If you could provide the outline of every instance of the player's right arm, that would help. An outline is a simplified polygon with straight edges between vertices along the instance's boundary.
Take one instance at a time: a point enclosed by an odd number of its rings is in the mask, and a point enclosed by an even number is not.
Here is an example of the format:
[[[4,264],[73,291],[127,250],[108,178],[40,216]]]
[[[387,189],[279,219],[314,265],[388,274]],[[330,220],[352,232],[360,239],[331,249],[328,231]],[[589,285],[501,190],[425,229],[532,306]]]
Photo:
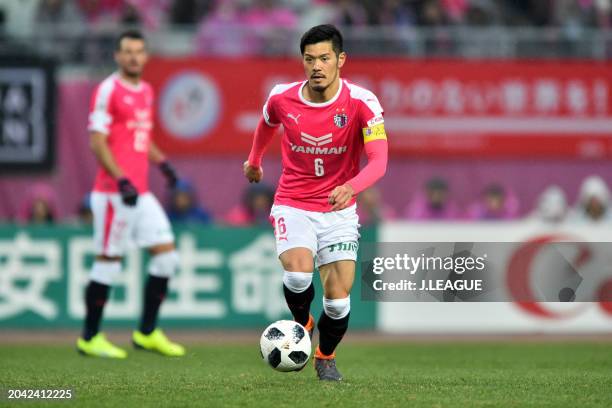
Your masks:
[[[110,107],[110,103],[114,85],[112,81],[105,81],[97,88],[93,97],[88,129],[90,133],[90,146],[100,166],[106,170],[117,182],[117,186],[123,202],[130,207],[136,204],[138,196],[138,191],[128,178],[126,178],[123,171],[117,163],[108,145],[108,136],[113,119]]]
[[[92,131],[90,134],[90,146],[99,164],[113,177],[117,179],[124,177],[123,171],[117,164],[107,142],[107,135],[97,131]]]
[[[272,96],[276,93],[274,88],[263,108],[263,117],[260,119],[254,134],[253,144],[247,161],[244,162],[243,167],[244,174],[250,183],[254,182],[258,183],[263,177],[262,159],[265,152],[274,135],[277,128],[280,124],[280,121],[276,119],[274,100]]]
[[[98,162],[111,176],[117,180],[118,189],[124,203],[129,206],[134,206],[137,202],[138,196],[138,192],[136,188],[129,179],[125,177],[123,172],[116,162],[107,142],[107,135],[97,131],[92,131],[90,134],[90,146]]]
[[[259,182],[263,177],[263,170],[261,165],[262,163],[263,156],[277,128],[268,125],[263,118],[261,118],[255,131],[252,147],[247,161],[243,164],[243,168],[245,176],[250,182]]]

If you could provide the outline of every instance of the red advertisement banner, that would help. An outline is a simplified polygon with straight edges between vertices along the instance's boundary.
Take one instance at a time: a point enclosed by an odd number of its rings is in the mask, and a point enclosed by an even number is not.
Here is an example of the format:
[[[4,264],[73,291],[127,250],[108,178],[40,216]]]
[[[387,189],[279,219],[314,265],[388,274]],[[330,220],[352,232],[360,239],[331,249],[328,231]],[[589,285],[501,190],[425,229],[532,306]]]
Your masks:
[[[353,59],[349,58],[341,75],[377,93],[385,112],[385,125],[393,154],[419,156],[508,157],[558,157],[603,158],[612,157],[612,64],[600,62],[476,61],[411,61],[400,59]],[[155,139],[169,153],[191,155],[214,154],[247,154],[254,129],[261,115],[261,110],[270,89],[277,83],[296,81],[304,78],[300,59],[169,59],[155,58],[149,63],[145,76],[153,84],[157,94]],[[271,152],[279,152],[278,143],[273,143]]]

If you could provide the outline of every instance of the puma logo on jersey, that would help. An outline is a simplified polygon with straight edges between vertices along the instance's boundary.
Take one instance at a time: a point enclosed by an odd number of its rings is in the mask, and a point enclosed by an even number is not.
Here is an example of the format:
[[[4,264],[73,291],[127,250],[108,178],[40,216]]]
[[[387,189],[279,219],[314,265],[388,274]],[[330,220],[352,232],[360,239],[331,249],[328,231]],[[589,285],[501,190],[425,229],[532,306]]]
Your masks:
[[[302,114],[297,114],[299,115],[295,116],[290,113],[288,113],[287,116],[288,117],[294,120],[296,124],[298,124],[298,120],[301,115]]]
[[[302,146],[296,145],[290,142],[291,150],[292,152],[301,153],[320,155],[341,154],[347,152],[347,146],[333,147],[326,147]]]
[[[301,140],[311,145],[316,146],[321,146],[332,142],[332,133],[327,134],[319,137],[315,137],[306,133],[302,132],[301,133]]]

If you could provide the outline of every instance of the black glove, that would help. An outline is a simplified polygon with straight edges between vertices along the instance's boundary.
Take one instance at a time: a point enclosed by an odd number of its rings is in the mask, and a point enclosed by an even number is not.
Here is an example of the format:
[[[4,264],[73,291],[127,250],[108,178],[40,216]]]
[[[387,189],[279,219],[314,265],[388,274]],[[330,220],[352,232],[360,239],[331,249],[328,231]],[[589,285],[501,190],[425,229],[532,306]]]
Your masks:
[[[122,199],[123,203],[129,206],[135,206],[137,202],[138,198],[138,192],[134,185],[130,181],[128,178],[122,177],[117,180],[118,189]]]
[[[159,167],[164,176],[166,177],[167,181],[169,187],[174,188],[178,180],[178,177],[176,171],[168,161],[165,161],[161,163],[160,162]]]

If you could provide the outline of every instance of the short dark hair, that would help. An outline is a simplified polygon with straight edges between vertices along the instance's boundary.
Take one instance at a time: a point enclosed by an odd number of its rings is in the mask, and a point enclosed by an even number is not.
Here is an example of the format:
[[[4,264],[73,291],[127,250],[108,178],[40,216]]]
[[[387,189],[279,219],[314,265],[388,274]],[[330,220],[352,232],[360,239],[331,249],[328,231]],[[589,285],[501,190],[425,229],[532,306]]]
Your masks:
[[[123,32],[119,35],[116,41],[115,48],[118,52],[121,48],[121,43],[123,39],[127,38],[132,39],[141,40],[145,43],[145,38],[143,34],[139,31],[134,29],[130,29]]]
[[[301,38],[300,45],[300,51],[303,56],[305,48],[308,45],[315,44],[320,42],[331,41],[334,52],[338,55],[343,51],[343,38],[341,32],[333,25],[327,24],[311,27]]]

